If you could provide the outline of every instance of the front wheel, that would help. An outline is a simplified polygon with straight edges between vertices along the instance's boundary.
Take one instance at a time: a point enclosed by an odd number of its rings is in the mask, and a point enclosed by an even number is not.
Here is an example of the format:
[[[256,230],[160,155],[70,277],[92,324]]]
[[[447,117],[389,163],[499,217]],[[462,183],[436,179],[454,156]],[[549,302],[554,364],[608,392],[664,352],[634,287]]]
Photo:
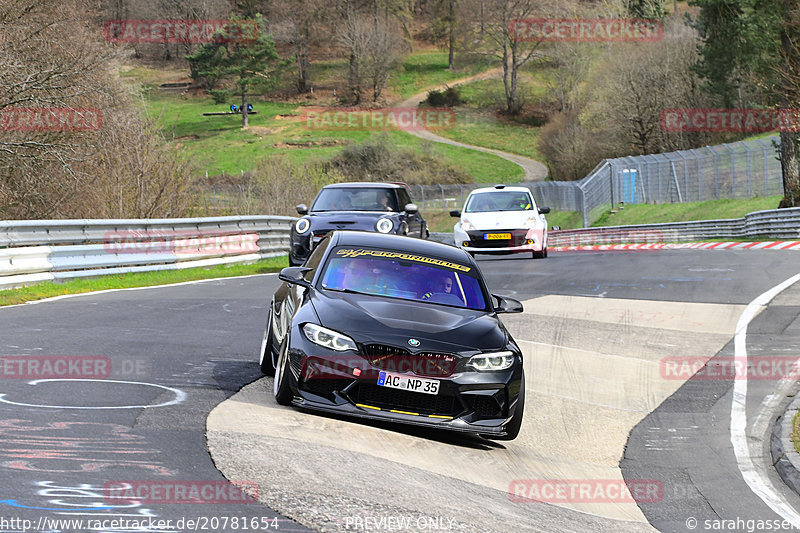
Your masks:
[[[539,252],[536,251],[532,252],[532,258],[535,259],[542,259],[547,257],[547,248],[545,248],[545,249]]]
[[[293,398],[293,394],[289,385],[290,373],[288,358],[289,342],[289,336],[287,332],[280,348],[275,372],[273,392],[276,400],[278,404],[286,406],[290,405]]]
[[[270,376],[274,376],[276,367],[276,362],[277,356],[274,349],[274,338],[272,328],[274,317],[272,305],[270,305],[267,324],[264,332],[264,336],[261,344],[259,365],[263,374]]]

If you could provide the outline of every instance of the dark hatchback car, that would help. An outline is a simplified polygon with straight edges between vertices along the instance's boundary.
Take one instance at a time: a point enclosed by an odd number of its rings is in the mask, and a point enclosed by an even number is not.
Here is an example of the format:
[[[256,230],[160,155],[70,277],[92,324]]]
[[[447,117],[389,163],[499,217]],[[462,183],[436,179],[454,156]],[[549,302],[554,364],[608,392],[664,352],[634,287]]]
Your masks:
[[[260,355],[261,371],[274,376],[274,394],[279,404],[351,416],[475,433],[494,439],[512,440],[520,433],[524,406],[524,379],[522,353],[497,314],[523,311],[520,301],[490,294],[474,259],[467,252],[444,244],[401,236],[335,230],[320,242],[302,267],[288,267],[279,274],[283,282],[271,300]]]
[[[297,211],[302,217],[292,226],[290,234],[291,242],[289,261],[290,265],[295,266],[303,264],[314,246],[330,231],[338,229],[343,230],[359,230],[424,238],[428,238],[429,234],[426,222],[418,210],[416,205],[412,203],[405,184],[383,183],[340,183],[327,186],[320,190],[310,208],[303,204],[297,205]]]

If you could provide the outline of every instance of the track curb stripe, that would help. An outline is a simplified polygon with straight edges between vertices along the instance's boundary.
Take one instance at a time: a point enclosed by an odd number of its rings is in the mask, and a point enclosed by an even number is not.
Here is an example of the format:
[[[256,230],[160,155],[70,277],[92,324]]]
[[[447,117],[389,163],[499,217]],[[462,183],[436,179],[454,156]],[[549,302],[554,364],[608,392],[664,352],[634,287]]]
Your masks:
[[[550,251],[560,252],[567,251],[620,251],[643,250],[666,250],[689,249],[716,250],[727,250],[731,249],[744,250],[800,250],[800,241],[769,241],[765,242],[705,242],[683,243],[642,243],[620,244],[606,244],[550,247]]]

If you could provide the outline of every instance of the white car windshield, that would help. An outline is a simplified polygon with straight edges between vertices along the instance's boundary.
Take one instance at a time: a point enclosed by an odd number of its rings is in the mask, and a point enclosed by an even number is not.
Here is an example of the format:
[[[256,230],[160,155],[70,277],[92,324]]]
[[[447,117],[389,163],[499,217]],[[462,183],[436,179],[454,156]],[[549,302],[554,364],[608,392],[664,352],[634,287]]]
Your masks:
[[[534,203],[529,193],[522,191],[493,191],[482,193],[474,194],[470,196],[465,206],[463,211],[468,213],[481,212],[514,211],[528,211],[534,209]]]

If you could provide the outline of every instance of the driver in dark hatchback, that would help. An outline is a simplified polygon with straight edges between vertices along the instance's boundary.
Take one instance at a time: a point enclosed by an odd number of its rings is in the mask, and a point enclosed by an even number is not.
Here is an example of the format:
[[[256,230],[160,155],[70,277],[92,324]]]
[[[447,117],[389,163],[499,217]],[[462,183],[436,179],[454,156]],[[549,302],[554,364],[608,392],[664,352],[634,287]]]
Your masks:
[[[360,417],[474,433],[495,439],[514,440],[521,428],[524,406],[524,375],[521,351],[498,317],[499,313],[522,312],[521,302],[489,293],[474,258],[461,249],[434,242],[372,232],[334,231],[320,241],[303,267],[288,267],[280,273],[281,284],[271,302],[260,354],[260,365],[263,372],[274,376],[274,395],[279,404]]]
[[[406,185],[391,183],[341,183],[325,186],[317,195],[310,209],[304,204],[297,205],[297,211],[302,217],[292,227],[290,233],[291,243],[289,261],[292,266],[302,265],[314,247],[329,231],[340,229],[375,231],[381,233],[405,235],[427,239],[429,235],[425,219],[420,214],[416,205],[412,203]]]

